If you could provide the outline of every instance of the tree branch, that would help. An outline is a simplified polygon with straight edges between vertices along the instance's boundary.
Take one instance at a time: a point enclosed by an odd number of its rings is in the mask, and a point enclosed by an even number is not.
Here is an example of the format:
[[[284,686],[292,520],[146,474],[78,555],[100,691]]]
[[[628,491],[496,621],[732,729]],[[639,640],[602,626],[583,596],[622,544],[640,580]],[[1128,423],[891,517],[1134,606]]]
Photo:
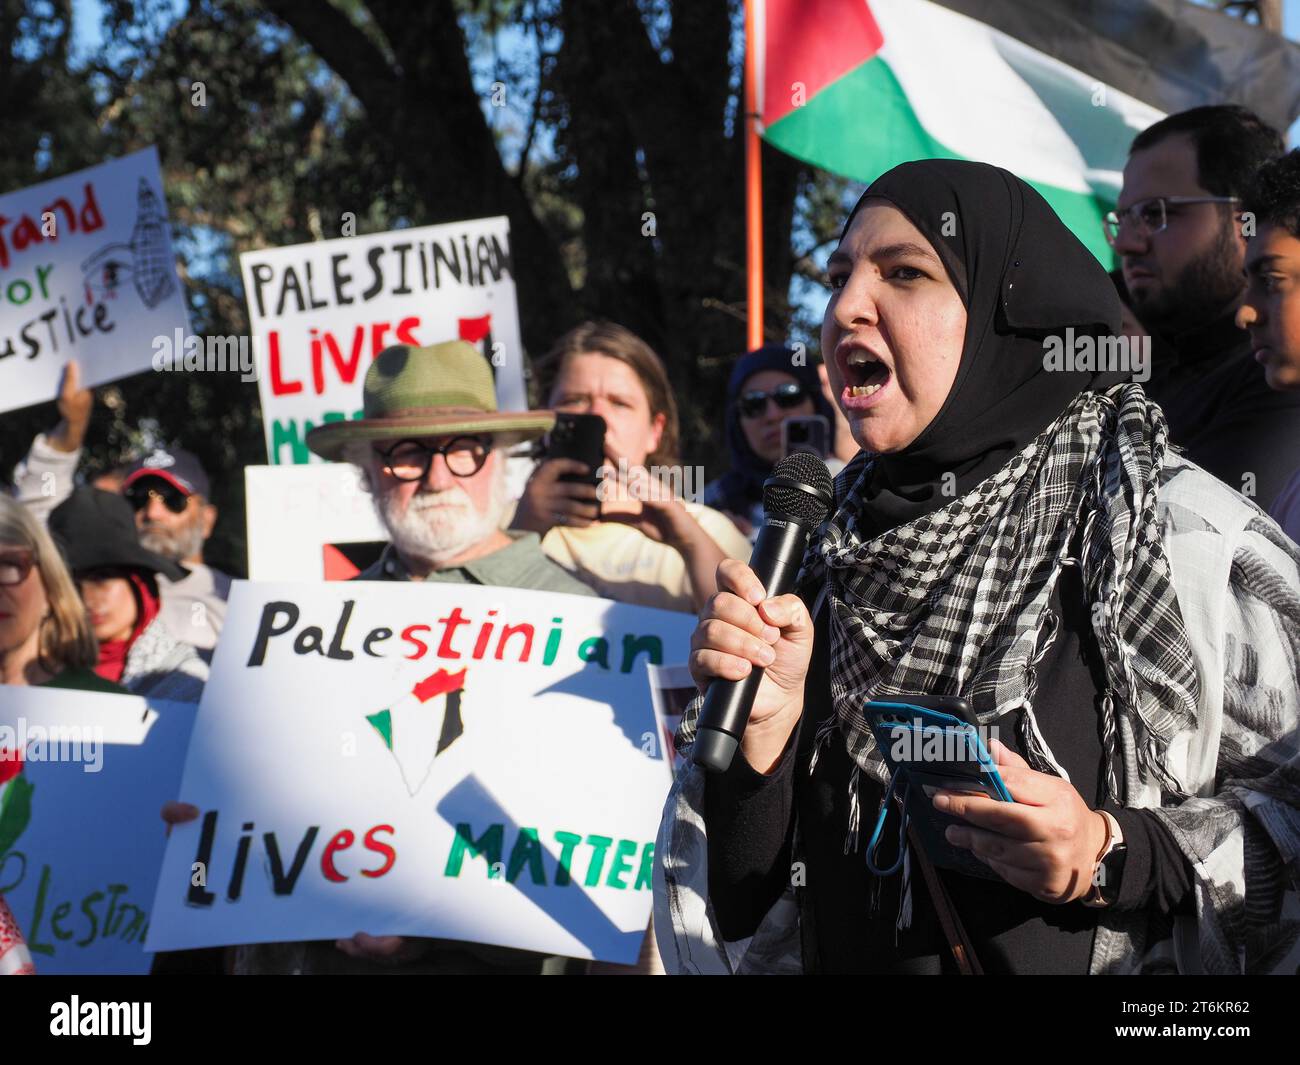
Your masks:
[[[263,0],[264,6],[282,21],[326,63],[346,84],[372,117],[390,113],[398,104],[398,79],[388,60],[348,17],[330,3],[319,0]]]
[[[537,51],[537,64],[536,89],[527,130],[521,151],[515,179],[522,186],[527,167],[527,163],[539,124],[545,65],[547,55],[543,50],[540,20],[535,14],[531,22],[534,40]]]

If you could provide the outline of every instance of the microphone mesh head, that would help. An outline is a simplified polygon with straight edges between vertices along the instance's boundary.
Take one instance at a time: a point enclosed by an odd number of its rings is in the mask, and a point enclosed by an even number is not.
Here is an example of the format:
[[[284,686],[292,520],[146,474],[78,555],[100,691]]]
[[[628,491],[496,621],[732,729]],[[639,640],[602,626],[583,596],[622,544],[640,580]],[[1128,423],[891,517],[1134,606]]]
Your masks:
[[[794,452],[778,462],[772,472],[772,478],[786,478],[797,482],[820,494],[788,486],[768,483],[764,487],[763,504],[765,514],[796,520],[817,527],[826,519],[832,494],[832,479],[825,463],[815,455],[807,452]]]

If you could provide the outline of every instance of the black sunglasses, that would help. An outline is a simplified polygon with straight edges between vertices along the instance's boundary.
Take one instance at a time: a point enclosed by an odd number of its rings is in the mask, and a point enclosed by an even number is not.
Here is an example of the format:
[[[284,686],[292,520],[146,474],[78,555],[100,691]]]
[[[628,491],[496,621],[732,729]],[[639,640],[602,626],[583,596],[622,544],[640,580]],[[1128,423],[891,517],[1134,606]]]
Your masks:
[[[462,478],[473,476],[483,467],[491,450],[491,442],[483,437],[461,436],[452,439],[440,447],[432,447],[415,440],[400,441],[387,450],[376,449],[376,453],[384,460],[385,468],[391,476],[400,481],[419,481],[428,476],[434,455],[442,454],[449,470],[454,476]]]
[[[738,408],[743,417],[754,418],[762,415],[765,411],[769,397],[781,409],[786,410],[794,408],[806,398],[807,392],[803,385],[797,382],[787,382],[777,386],[769,392],[759,391],[750,391],[743,393],[738,400]]]
[[[153,496],[159,498],[171,513],[179,514],[184,512],[187,506],[189,497],[173,485],[158,478],[150,478],[147,483],[138,481],[125,489],[124,496],[134,509],[138,511],[146,507]]]

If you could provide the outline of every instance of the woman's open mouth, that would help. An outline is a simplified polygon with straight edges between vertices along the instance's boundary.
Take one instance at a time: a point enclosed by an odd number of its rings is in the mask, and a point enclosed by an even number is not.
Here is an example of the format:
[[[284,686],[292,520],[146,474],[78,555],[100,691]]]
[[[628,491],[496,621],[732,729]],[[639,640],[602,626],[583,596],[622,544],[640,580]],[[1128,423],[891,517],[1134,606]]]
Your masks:
[[[859,410],[875,404],[892,381],[892,373],[888,367],[868,351],[859,347],[852,347],[841,360],[845,384],[841,399],[845,410]]]

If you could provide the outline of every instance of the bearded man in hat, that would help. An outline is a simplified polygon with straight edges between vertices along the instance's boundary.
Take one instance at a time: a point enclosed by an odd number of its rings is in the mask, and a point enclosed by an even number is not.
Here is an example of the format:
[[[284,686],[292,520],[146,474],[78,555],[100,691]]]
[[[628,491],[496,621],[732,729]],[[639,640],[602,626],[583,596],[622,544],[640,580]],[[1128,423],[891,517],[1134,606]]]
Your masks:
[[[364,381],[363,419],[328,423],[308,432],[307,446],[326,459],[349,461],[360,468],[391,540],[379,559],[355,578],[362,580],[419,580],[515,587],[587,595],[595,593],[544,554],[537,534],[502,531],[512,507],[506,484],[506,447],[541,436],[555,424],[550,411],[498,412],[491,368],[469,342],[453,341],[425,348],[393,346],[378,354]]]

